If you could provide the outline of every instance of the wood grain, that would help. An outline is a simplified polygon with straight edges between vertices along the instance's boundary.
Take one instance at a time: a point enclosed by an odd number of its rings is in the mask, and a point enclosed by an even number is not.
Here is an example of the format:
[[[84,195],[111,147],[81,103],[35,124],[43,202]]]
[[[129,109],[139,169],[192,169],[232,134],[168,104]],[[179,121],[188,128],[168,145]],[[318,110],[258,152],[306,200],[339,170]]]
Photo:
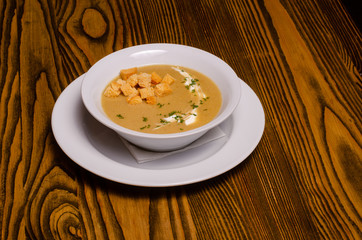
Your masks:
[[[150,1],[115,0],[101,1],[61,1],[27,0],[27,1],[0,1],[0,102],[0,142],[2,151],[0,161],[0,239],[358,239],[362,238],[362,161],[362,122],[362,35],[339,1],[322,0],[290,1],[286,0],[210,1],[180,1],[172,0]],[[159,189],[134,187],[108,181],[84,170],[71,161],[60,149],[53,136],[50,123],[52,109],[60,93],[77,77],[85,72],[96,62],[107,54],[129,46],[156,42],[178,43],[197,47],[213,53],[227,62],[245,82],[251,86],[262,102],[266,117],[265,133],[256,150],[241,164],[232,170],[211,180],[187,186]]]

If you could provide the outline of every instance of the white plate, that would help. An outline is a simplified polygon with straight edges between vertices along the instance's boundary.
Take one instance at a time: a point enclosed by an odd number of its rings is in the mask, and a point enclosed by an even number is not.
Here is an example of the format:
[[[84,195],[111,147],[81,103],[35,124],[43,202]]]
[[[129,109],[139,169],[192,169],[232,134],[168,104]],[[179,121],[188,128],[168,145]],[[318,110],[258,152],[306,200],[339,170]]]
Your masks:
[[[62,150],[75,162],[82,167],[95,174],[110,180],[121,183],[138,186],[159,187],[183,185],[202,181],[219,175],[233,168],[246,159],[258,144],[263,134],[265,123],[265,118],[262,106],[258,98],[249,86],[241,80],[242,90],[242,96],[239,104],[235,111],[220,127],[228,137],[216,140],[198,148],[179,153],[162,159],[142,164],[138,164],[125,147],[116,133],[97,122],[86,110],[82,102],[80,92],[81,84],[84,74],[72,82],[62,93],[57,100],[52,113],[52,127],[55,138]]]

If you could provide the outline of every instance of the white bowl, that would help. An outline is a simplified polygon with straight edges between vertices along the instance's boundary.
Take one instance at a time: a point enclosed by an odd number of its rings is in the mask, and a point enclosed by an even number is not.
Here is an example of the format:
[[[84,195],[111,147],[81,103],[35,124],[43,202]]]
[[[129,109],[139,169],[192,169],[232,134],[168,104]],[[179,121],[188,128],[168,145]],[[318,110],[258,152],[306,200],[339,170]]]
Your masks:
[[[205,51],[188,46],[172,44],[146,44],[127,48],[120,50],[106,56],[93,65],[85,75],[82,83],[81,92],[83,103],[91,115],[101,123],[113,130],[126,140],[138,146],[149,150],[158,151],[169,151],[181,148],[191,143],[200,137],[208,131],[221,123],[230,116],[238,104],[241,94],[241,88],[240,81],[236,74],[229,65],[219,58]],[[222,96],[222,106],[217,116],[210,122],[198,128],[183,132],[170,134],[158,134],[144,133],[128,129],[118,125],[108,118],[104,112],[101,103],[101,99],[102,93],[108,83],[118,75],[121,69],[151,64],[163,64],[183,66],[193,69],[204,74],[214,81],[220,89]]]

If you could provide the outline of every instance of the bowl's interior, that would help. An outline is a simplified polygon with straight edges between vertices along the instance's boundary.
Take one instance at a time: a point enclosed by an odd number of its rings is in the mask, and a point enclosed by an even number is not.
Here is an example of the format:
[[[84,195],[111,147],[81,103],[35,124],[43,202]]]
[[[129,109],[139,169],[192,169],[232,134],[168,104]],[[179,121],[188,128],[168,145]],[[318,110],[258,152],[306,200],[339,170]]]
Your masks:
[[[193,69],[206,75],[216,83],[221,92],[223,100],[221,108],[218,115],[209,125],[217,124],[229,116],[236,106],[240,97],[240,87],[239,80],[235,73],[225,62],[213,55],[204,51],[194,48],[180,45],[168,44],[148,44],[128,48],[115,52],[102,59],[92,66],[83,79],[82,90],[82,96],[84,104],[90,113],[98,120],[114,130],[125,131],[129,133],[134,131],[123,128],[111,121],[104,112],[101,105],[101,97],[104,90],[108,83],[119,74],[120,70],[133,67],[146,65],[163,64],[183,66]],[[134,134],[147,134],[137,132]]]

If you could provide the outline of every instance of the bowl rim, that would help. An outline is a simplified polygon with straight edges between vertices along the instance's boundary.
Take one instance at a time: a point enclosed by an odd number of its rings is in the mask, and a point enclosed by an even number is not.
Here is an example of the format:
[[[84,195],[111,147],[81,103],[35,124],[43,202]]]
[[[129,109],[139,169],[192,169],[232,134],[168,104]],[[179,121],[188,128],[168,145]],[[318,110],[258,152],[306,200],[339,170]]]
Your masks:
[[[82,101],[87,110],[97,121],[120,134],[122,133],[136,137],[141,137],[147,139],[170,139],[190,136],[199,133],[205,132],[217,126],[230,116],[239,103],[242,92],[241,91],[241,84],[239,84],[240,79],[235,72],[225,61],[213,54],[204,50],[194,47],[186,45],[167,43],[152,43],[148,44],[142,44],[124,48],[111,53],[105,56],[92,65],[90,69],[85,74],[82,80],[81,89],[81,95]],[[168,50],[172,48],[181,48],[211,57],[218,61],[229,73],[234,75],[233,78],[235,83],[235,89],[238,94],[234,94],[232,99],[229,103],[233,104],[209,122],[199,127],[182,132],[161,134],[157,133],[146,133],[129,129],[115,123],[97,109],[93,104],[88,102],[86,96],[87,92],[85,91],[87,84],[87,74],[93,71],[97,66],[101,64],[113,55],[132,51],[136,52],[146,50],[151,50],[155,49],[160,50]]]

